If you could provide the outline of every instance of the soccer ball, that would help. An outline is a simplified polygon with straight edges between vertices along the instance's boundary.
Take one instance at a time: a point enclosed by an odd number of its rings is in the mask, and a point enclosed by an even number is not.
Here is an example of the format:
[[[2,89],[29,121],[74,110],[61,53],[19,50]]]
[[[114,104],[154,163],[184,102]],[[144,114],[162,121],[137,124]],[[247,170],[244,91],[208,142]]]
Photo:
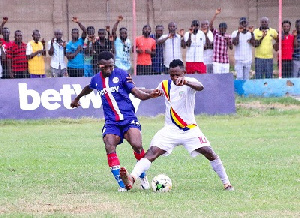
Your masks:
[[[152,188],[154,192],[167,192],[171,190],[172,186],[172,182],[170,178],[166,175],[164,174],[160,174],[156,176],[155,176],[152,181]]]

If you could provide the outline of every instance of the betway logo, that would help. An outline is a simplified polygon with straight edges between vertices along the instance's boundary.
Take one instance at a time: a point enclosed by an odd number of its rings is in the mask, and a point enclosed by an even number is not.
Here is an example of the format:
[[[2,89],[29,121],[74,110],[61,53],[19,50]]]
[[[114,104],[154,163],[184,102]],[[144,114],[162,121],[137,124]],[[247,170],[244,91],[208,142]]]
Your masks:
[[[33,89],[28,89],[27,83],[18,83],[19,93],[20,109],[29,111],[31,110],[35,110],[41,106],[48,110],[56,110],[63,106],[68,109],[72,109],[70,106],[71,102],[75,97],[77,95],[82,91],[81,84],[64,84],[62,88],[58,91],[54,89],[47,89],[40,94],[39,92]],[[80,102],[82,108],[87,109],[91,107],[91,102],[93,108],[100,108],[102,105],[102,101],[99,93],[95,92],[91,92],[90,94],[85,96],[81,97]],[[136,98],[132,95],[129,96],[137,112],[137,110],[141,100]]]

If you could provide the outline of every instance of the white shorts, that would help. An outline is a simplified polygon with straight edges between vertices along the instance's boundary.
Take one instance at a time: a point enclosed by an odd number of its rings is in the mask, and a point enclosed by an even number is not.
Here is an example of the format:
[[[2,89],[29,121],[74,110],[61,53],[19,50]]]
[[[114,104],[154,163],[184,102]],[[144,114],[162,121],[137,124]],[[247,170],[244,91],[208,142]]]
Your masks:
[[[223,63],[213,62],[213,72],[214,74],[218,74],[229,73],[229,68],[230,70],[229,63]]]
[[[183,131],[179,129],[171,128],[167,126],[165,126],[160,130],[156,133],[151,142],[150,146],[155,146],[165,151],[166,151],[165,156],[169,155],[176,146],[183,145],[188,152],[189,152],[192,157],[199,155],[199,152],[195,151],[195,150],[204,146],[210,146],[210,143],[206,138],[199,128],[200,127],[195,127],[187,131]]]

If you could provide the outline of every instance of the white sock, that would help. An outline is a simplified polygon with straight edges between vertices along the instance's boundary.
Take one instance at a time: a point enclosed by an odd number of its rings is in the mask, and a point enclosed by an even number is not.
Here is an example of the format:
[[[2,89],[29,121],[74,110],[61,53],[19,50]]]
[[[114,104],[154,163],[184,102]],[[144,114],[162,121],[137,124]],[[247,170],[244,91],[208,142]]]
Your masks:
[[[135,180],[144,172],[148,170],[150,167],[151,166],[151,162],[146,158],[143,158],[139,160],[136,164],[131,174]]]
[[[223,184],[230,184],[230,182],[227,175],[225,171],[225,169],[220,158],[218,158],[212,161],[210,161],[210,163],[214,171],[217,173]]]

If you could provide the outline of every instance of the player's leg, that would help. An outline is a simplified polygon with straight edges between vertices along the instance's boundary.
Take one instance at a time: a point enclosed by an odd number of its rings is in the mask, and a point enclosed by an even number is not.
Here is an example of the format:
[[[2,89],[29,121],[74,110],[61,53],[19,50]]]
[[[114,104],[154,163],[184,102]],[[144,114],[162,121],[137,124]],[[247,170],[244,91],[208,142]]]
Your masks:
[[[181,143],[188,151],[191,155],[193,157],[198,156],[196,155],[201,154],[203,155],[209,160],[212,167],[215,172],[217,173],[221,180],[223,184],[225,189],[228,190],[230,187],[233,191],[233,187],[231,185],[221,160],[217,154],[215,153],[210,145],[210,143],[205,136],[198,127],[196,127],[191,129],[185,133]]]
[[[227,190],[233,191],[234,189],[231,185],[231,184],[222,162],[218,155],[213,151],[212,147],[208,146],[204,146],[197,149],[195,150],[205,156],[210,162],[211,165],[213,169],[218,175],[222,182],[226,191]]]
[[[146,172],[150,167],[152,162],[161,155],[165,154],[166,151],[154,146],[151,146],[146,153],[144,158],[141,158],[136,164],[131,174],[130,175],[126,169],[127,168],[121,167],[120,171],[120,175],[122,179],[123,180],[127,190],[128,190],[132,189],[133,183],[134,185],[136,179],[142,174]]]
[[[107,153],[108,164],[111,170],[111,172],[116,180],[119,186],[119,191],[126,191],[125,186],[121,178],[120,177],[120,161],[117,155],[116,149],[118,144],[122,142],[122,136],[117,126],[111,125],[105,125],[103,128],[103,140],[105,145],[106,155]]]
[[[140,125],[136,126],[137,125],[130,124],[130,128],[128,128],[128,129],[124,135],[124,137],[129,143],[131,145],[134,152],[134,155],[137,161],[141,160],[141,158],[143,158],[145,154],[142,144],[142,138],[140,130]],[[148,189],[150,188],[150,184],[149,183],[145,172],[142,172],[139,176],[141,184],[141,188],[144,189]]]

